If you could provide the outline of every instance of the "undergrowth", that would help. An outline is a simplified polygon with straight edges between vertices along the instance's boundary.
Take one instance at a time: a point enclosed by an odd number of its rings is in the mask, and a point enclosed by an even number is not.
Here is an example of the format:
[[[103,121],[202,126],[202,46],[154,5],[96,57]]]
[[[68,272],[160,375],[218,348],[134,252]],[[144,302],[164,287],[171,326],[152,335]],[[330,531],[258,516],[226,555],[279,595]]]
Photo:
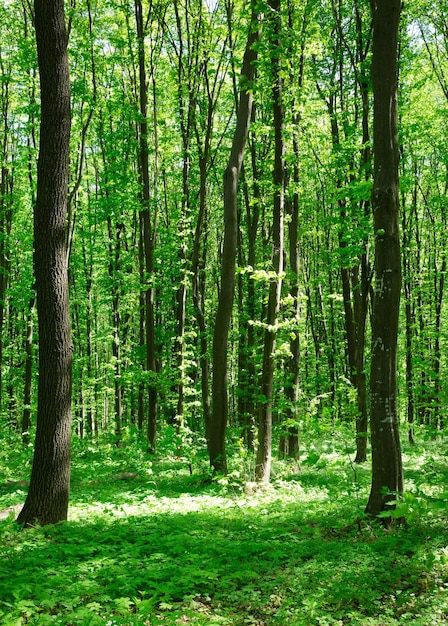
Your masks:
[[[362,516],[370,484],[370,468],[352,464],[353,452],[344,437],[335,435],[303,447],[301,463],[275,461],[272,485],[258,490],[253,482],[253,460],[237,440],[232,444],[229,476],[214,479],[203,456],[174,455],[168,432],[156,456],[146,454],[144,442],[131,432],[121,448],[106,438],[98,442],[74,440],[70,518],[65,524],[22,530],[15,524],[13,507],[23,504],[30,469],[31,449],[22,449],[17,441],[3,441],[0,450],[0,510],[11,508],[11,514],[0,522],[0,623],[6,626],[59,624],[64,625],[113,626],[194,624],[198,625],[317,626],[348,625],[381,626],[403,625],[432,626],[448,624],[447,469],[448,447],[444,439],[426,441],[404,450],[406,493],[399,506],[407,523],[388,530]]]

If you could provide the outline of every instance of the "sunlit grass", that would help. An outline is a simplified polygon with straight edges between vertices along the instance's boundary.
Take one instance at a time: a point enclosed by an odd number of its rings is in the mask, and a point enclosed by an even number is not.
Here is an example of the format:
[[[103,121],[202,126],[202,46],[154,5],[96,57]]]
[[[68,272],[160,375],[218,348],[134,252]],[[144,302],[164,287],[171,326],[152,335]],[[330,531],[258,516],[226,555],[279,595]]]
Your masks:
[[[236,444],[228,478],[212,479],[205,460],[195,459],[192,475],[186,460],[170,455],[168,449],[151,458],[132,436],[122,449],[105,442],[95,445],[74,441],[71,509],[68,524],[20,531],[11,518],[0,523],[0,623],[7,625],[34,624],[98,625],[177,624],[304,626],[340,625],[387,626],[391,625],[440,626],[448,623],[447,488],[447,446],[445,440],[430,441],[413,449],[405,447],[408,525],[389,530],[362,518],[370,483],[370,468],[353,466],[353,452],[342,438],[333,437],[321,443],[304,442],[301,464],[276,460],[270,487],[258,490],[251,480],[252,461]],[[10,483],[0,491],[0,509],[23,502],[27,487]],[[28,475],[29,463],[17,452],[13,458],[21,463],[9,473],[21,480]]]

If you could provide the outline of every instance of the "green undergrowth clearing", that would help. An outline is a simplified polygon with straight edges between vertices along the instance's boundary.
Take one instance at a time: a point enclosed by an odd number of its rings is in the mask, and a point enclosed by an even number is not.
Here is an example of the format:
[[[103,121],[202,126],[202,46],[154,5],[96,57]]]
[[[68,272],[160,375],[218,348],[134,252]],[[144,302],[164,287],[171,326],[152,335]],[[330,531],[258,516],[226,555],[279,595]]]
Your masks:
[[[448,624],[448,523],[447,519],[448,447],[446,439],[429,440],[404,449],[407,494],[400,505],[407,524],[387,529],[362,517],[370,485],[369,464],[353,466],[353,451],[340,436],[303,448],[301,464],[275,461],[272,485],[258,490],[252,481],[253,462],[241,446],[235,443],[229,466],[239,469],[220,479],[211,477],[204,459],[195,458],[190,472],[189,459],[174,457],[163,446],[156,456],[146,454],[143,443],[131,434],[120,449],[107,440],[99,442],[74,441],[70,521],[60,525],[22,530],[14,523],[14,512],[0,522],[0,623],[5,626],[60,624],[65,625],[204,625],[311,626],[350,625],[383,626],[403,625],[433,626]],[[30,467],[30,450],[22,450],[16,441],[5,442],[0,453],[0,511],[23,504]]]

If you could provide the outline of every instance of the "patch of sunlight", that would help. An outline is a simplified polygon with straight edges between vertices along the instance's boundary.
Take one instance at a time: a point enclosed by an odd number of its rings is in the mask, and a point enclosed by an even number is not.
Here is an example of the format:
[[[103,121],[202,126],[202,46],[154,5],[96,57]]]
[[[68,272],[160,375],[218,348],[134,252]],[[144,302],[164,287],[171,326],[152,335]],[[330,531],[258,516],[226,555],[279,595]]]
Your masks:
[[[146,495],[129,493],[125,502],[109,502],[91,501],[74,503],[70,506],[69,517],[70,521],[78,521],[93,517],[112,517],[117,518],[138,517],[145,517],[161,514],[184,514],[216,511],[224,514],[228,511],[253,511],[262,506],[274,505],[279,502],[294,505],[298,502],[318,505],[328,500],[329,496],[328,489],[324,486],[304,488],[298,480],[289,481],[281,480],[276,480],[274,485],[258,489],[249,494],[243,493],[235,493],[234,495],[198,494],[183,493],[175,497],[160,496],[151,492]]]
[[[424,495],[432,497],[437,497],[445,493],[446,487],[445,487],[441,485],[431,485],[427,483],[423,483],[419,484],[419,489]]]
[[[424,452],[419,455],[414,455],[410,456],[409,454],[403,453],[402,456],[403,465],[408,467],[412,467],[414,469],[423,469],[428,460],[428,453]]]
[[[227,498],[220,496],[200,495],[196,496],[186,493],[174,498],[166,497],[158,497],[152,494],[148,495],[143,498],[132,498],[129,493],[129,501],[125,503],[101,502],[93,502],[74,504],[70,507],[69,519],[78,521],[87,517],[112,516],[116,518],[140,517],[166,513],[184,513],[199,512],[212,509],[226,509],[235,505]]]

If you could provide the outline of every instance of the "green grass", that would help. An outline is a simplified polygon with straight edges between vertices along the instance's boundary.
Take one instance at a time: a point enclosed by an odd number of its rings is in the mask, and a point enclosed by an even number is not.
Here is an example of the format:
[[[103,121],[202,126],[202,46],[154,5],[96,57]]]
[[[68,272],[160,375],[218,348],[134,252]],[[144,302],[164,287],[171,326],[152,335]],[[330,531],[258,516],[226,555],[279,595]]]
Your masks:
[[[386,626],[399,625],[432,626],[448,624],[448,600],[447,441],[440,439],[405,449],[406,485],[409,492],[401,505],[408,524],[388,530],[361,518],[370,483],[369,468],[352,466],[353,455],[342,439],[332,438],[304,450],[300,469],[293,464],[275,462],[273,485],[264,491],[255,490],[250,482],[253,464],[237,445],[230,466],[240,468],[225,479],[211,480],[204,460],[195,460],[191,477],[186,461],[169,456],[164,449],[155,457],[148,456],[136,438],[131,437],[121,449],[107,443],[74,442],[70,520],[65,524],[23,531],[17,527],[11,516],[0,523],[0,623],[6,626],[26,624],[109,625],[159,624],[308,626],[345,625]],[[27,487],[17,482],[28,478],[30,452],[5,443],[0,454],[0,510],[23,502]]]

